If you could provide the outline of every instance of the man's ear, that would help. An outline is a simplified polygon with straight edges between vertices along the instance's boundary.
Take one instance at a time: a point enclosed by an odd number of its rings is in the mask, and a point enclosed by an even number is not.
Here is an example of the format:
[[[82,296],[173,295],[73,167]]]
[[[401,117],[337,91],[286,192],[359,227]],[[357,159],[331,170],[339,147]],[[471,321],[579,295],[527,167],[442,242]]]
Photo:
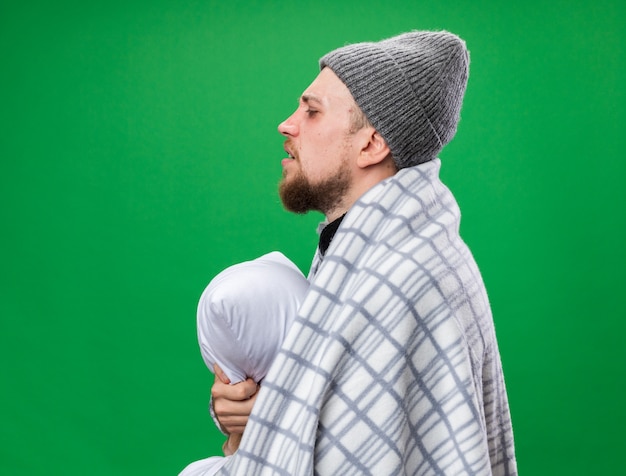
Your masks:
[[[361,168],[366,168],[373,165],[381,164],[386,158],[390,156],[390,150],[384,138],[372,127],[366,127],[361,132],[367,134],[365,143],[361,151],[357,160],[357,166]]]

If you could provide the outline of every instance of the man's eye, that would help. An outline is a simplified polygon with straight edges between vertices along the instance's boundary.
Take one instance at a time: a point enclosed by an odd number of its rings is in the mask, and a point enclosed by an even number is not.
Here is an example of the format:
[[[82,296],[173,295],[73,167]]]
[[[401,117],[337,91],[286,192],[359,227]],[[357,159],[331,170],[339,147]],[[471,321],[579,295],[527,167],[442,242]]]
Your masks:
[[[308,109],[304,112],[310,117],[314,116],[319,111],[311,109]]]

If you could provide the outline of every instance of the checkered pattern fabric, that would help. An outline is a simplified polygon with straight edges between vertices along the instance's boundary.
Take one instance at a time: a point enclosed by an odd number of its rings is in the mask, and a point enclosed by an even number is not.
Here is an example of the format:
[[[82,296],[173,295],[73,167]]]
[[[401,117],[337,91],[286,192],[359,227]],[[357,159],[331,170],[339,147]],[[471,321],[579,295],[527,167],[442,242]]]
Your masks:
[[[300,309],[299,314],[264,382],[238,452],[222,469],[220,474],[244,475],[266,474],[295,475],[516,475],[512,430],[500,359],[488,300],[478,268],[458,233],[460,214],[454,198],[438,177],[440,162],[436,160],[401,171],[369,190],[348,212],[322,262],[314,263],[310,289]]]

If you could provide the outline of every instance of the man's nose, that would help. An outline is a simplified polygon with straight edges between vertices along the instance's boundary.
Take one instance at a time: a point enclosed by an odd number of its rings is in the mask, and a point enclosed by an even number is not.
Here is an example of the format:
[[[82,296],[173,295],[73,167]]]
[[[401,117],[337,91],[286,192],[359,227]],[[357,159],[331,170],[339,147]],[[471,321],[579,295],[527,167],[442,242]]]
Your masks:
[[[282,135],[287,136],[293,136],[297,135],[298,130],[294,120],[294,115],[292,115],[286,119],[278,125],[278,130]]]

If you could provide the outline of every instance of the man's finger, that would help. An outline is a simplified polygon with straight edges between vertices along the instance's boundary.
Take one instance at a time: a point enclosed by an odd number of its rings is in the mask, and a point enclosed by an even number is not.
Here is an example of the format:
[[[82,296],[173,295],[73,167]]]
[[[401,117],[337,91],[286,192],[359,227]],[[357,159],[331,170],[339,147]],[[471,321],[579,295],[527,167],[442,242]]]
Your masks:
[[[229,385],[222,382],[221,379],[216,379],[211,389],[211,394],[214,399],[224,399],[237,402],[247,400],[257,393],[258,389],[258,385],[251,379],[235,384]]]
[[[217,377],[225,384],[229,384],[230,380],[219,366],[217,363],[214,366],[214,372]]]
[[[243,433],[253,406],[256,400],[257,394],[245,400],[239,401],[234,401],[216,397],[213,401],[213,407],[219,422],[227,434],[239,434]]]

